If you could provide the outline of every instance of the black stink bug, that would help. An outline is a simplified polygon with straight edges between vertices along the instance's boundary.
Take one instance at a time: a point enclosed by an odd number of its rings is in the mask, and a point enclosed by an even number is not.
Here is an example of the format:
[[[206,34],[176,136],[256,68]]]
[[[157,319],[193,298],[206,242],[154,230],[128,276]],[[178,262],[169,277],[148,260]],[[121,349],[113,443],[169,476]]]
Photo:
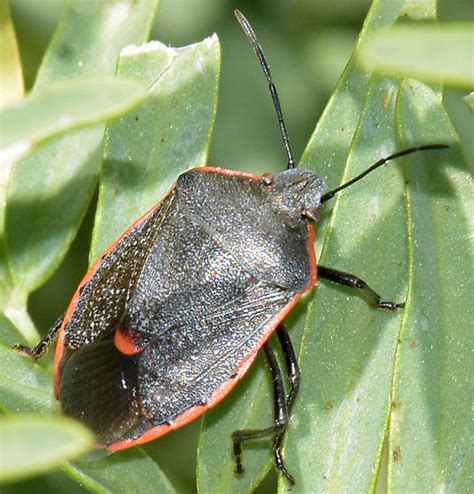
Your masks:
[[[240,12],[235,11],[237,18],[255,50],[268,82],[288,159],[287,169],[275,175],[259,176],[210,167],[192,169],[180,175],[166,197],[132,225],[97,261],[82,280],[65,313],[35,348],[16,347],[20,351],[38,359],[58,335],[55,362],[55,393],[65,413],[81,421],[93,430],[101,447],[116,451],[155,439],[190,422],[223,399],[248,370],[260,349],[264,350],[273,379],[276,410],[274,424],[266,429],[235,431],[232,437],[237,473],[242,472],[241,444],[250,439],[271,437],[275,464],[291,484],[295,481],[286,468],[281,452],[282,439],[299,386],[299,371],[291,341],[282,321],[305,292],[314,288],[317,276],[364,291],[375,307],[392,310],[403,307],[402,303],[386,302],[359,277],[333,269],[316,265],[313,226],[322,204],[388,161],[421,150],[440,149],[448,146],[435,144],[406,149],[380,160],[361,174],[335,189],[326,192],[324,181],[312,171],[295,167],[276,88],[263,52],[249,23]],[[282,372],[268,339],[275,331],[285,358],[289,389],[285,394]]]

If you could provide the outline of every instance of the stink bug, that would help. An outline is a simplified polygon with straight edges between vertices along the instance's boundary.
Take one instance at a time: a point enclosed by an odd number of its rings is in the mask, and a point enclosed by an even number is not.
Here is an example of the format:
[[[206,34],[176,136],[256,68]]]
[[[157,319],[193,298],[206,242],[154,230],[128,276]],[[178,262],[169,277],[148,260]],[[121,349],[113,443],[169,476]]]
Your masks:
[[[257,438],[271,438],[275,464],[291,484],[295,481],[286,468],[281,452],[282,439],[299,386],[299,370],[290,338],[282,321],[305,292],[314,288],[317,276],[364,291],[375,307],[391,310],[403,307],[403,303],[382,301],[380,296],[361,279],[353,275],[322,266],[317,267],[313,244],[313,222],[318,219],[321,206],[339,192],[390,160],[421,150],[439,149],[447,146],[434,144],[404,150],[380,160],[360,175],[328,192],[323,180],[312,171],[296,168],[276,88],[263,52],[249,23],[240,12],[235,11],[237,18],[255,50],[267,80],[276,112],[288,160],[287,169],[275,175],[259,176],[210,167],[189,170],[179,177],[165,198],[139,219],[101,256],[84,277],[65,313],[35,348],[16,348],[38,359],[58,335],[55,362],[55,393],[65,413],[80,420],[95,432],[100,446],[116,451],[155,439],[190,422],[223,399],[248,370],[259,350],[263,348],[273,377],[276,411],[274,424],[266,429],[236,431],[232,437],[237,473],[242,472],[241,447],[243,442]],[[284,390],[282,373],[268,339],[275,332],[284,354],[289,385],[288,394]]]

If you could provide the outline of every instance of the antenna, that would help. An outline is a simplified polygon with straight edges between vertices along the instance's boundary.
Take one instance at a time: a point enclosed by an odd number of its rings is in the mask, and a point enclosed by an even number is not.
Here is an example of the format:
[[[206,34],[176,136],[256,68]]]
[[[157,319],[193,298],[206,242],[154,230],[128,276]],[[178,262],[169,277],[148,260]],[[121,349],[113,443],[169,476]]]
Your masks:
[[[415,153],[419,151],[443,149],[449,148],[449,146],[444,144],[432,144],[430,145],[425,145],[411,148],[397,152],[385,158],[383,158],[378,161],[373,165],[357,176],[333,190],[326,193],[321,197],[321,204],[333,198],[335,194],[357,182],[370,173],[381,166],[388,162],[400,157]]]
[[[272,79],[270,69],[262,48],[258,41],[256,36],[249,22],[241,12],[236,9],[234,13],[245,34],[251,43],[255,51],[266,78],[278,119],[281,134],[283,139],[284,145],[288,159],[287,169],[295,168],[295,163],[291,149],[288,135],[284,120],[280,102],[276,87]]]

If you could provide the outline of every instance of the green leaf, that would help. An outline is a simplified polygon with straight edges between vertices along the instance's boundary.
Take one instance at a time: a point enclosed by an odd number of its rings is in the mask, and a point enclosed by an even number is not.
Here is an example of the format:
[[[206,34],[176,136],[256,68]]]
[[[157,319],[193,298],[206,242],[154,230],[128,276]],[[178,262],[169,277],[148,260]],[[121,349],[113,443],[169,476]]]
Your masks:
[[[296,492],[305,492],[316,485],[316,491],[338,491],[349,485],[357,492],[367,491],[375,485],[377,468],[388,417],[393,362],[402,313],[387,313],[370,307],[364,297],[319,280],[315,299],[308,308],[300,353],[302,380],[301,394],[289,429],[285,454],[297,480]],[[340,270],[356,273],[387,299],[401,301],[405,299],[407,273],[403,200],[403,182],[396,165],[368,177],[339,196],[332,214],[320,263]],[[369,84],[365,105],[351,147],[346,166],[346,178],[355,176],[380,158],[397,150],[395,108],[398,85],[395,80],[373,76]],[[287,486],[281,481],[280,489],[285,491]],[[303,376],[318,376],[314,380]],[[294,457],[306,460],[295,462]]]
[[[16,344],[25,344],[27,343],[22,334],[17,329],[13,323],[2,313],[0,311],[0,341],[2,345],[8,346],[12,346]]]
[[[63,464],[70,459],[80,456],[92,446],[94,440],[93,436],[85,427],[73,420],[65,417],[53,417],[33,415],[19,415],[15,416],[4,417],[0,423],[0,436],[2,440],[0,444],[2,463],[0,473],[0,482],[10,481],[38,474]]]
[[[9,413],[33,413],[45,412],[49,413],[60,410],[57,401],[55,401],[52,390],[52,375],[44,369],[31,358],[19,354],[9,348],[0,345],[0,410]]]
[[[458,304],[466,303],[463,309],[455,306],[451,279],[445,290],[452,298],[439,296],[438,278],[449,277],[449,260],[453,254],[443,247],[454,239],[467,239],[466,216],[462,211],[466,206],[469,179],[457,153],[454,168],[446,166],[448,153],[443,151],[424,153],[406,159],[409,178],[413,172],[419,179],[409,181],[408,190],[427,199],[431,206],[417,204],[417,224],[412,228],[413,207],[403,212],[402,185],[395,164],[368,177],[341,195],[336,203],[320,263],[354,272],[370,283],[386,298],[404,299],[406,280],[413,284],[424,265],[433,277],[423,284],[424,297],[413,302],[423,314],[431,304],[435,307],[433,319],[444,335],[443,354],[436,362],[442,367],[450,366],[456,354],[457,397],[441,401],[451,405],[439,408],[437,398],[427,398],[420,389],[438,386],[435,370],[424,369],[426,384],[417,381],[420,374],[396,360],[396,368],[405,376],[404,399],[392,403],[391,384],[394,377],[394,361],[397,354],[400,315],[384,314],[364,306],[364,301],[350,296],[350,290],[332,287],[320,281],[314,303],[309,306],[301,353],[302,389],[288,433],[285,453],[289,466],[299,481],[293,492],[337,492],[349,486],[358,493],[374,488],[391,405],[397,412],[405,406],[414,415],[419,403],[429,408],[433,416],[446,418],[444,430],[429,426],[428,416],[410,417],[404,425],[392,424],[395,429],[407,427],[402,447],[393,446],[391,460],[403,458],[403,446],[409,449],[403,481],[394,474],[392,485],[397,492],[418,492],[428,490],[464,491],[469,454],[465,439],[467,432],[469,400],[461,404],[463,388],[465,395],[467,374],[462,372],[468,362],[467,349],[461,342],[467,338],[468,298],[457,295]],[[403,111],[392,103],[406,92],[406,86],[382,77],[372,79],[358,131],[354,137],[347,166],[346,179],[393,150],[424,143],[449,143],[454,141],[452,128],[439,117],[440,99],[434,100],[429,91],[417,91],[409,105],[412,112]],[[433,234],[432,223],[441,222],[442,197],[452,189],[451,203],[456,203],[449,221],[453,231],[449,232],[436,225],[437,235],[421,240],[424,227]],[[460,256],[462,252],[469,252],[469,245],[459,245],[458,264],[452,272],[470,281],[472,273],[463,272],[462,265],[472,266],[472,261]],[[433,438],[444,437],[455,421],[454,437],[438,448]],[[459,336],[452,340],[450,319],[458,319],[458,313],[467,315],[459,321]],[[412,293],[410,289],[403,324],[409,326]],[[434,449],[436,461],[426,470],[426,453]],[[407,265],[409,252],[416,247],[419,257]],[[426,431],[426,442],[420,443],[414,431]],[[410,137],[396,144],[397,132]],[[431,478],[434,483],[415,482],[419,477]],[[452,476],[442,484],[443,472],[449,472]],[[452,381],[440,392],[448,394]],[[287,490],[283,480],[279,489]],[[463,411],[454,414],[455,406]],[[451,315],[442,318],[439,313]]]
[[[180,173],[189,168],[205,164],[217,103],[217,89],[220,55],[217,37],[211,37],[199,43],[176,49],[167,47],[155,41],[139,47],[129,47],[122,52],[118,66],[118,76],[138,79],[149,86],[149,96],[143,104],[118,121],[110,123],[106,131],[104,150],[104,163],[90,259],[92,261],[133,222],[162,198]]]
[[[302,385],[288,433],[285,455],[289,470],[297,478],[293,492],[318,492],[350,485],[362,492],[374,483],[379,453],[386,429],[393,359],[401,314],[376,313],[362,298],[350,297],[347,291],[320,284],[315,303],[310,303],[303,334],[301,314],[296,314],[295,323],[287,325],[296,348],[302,336],[304,341],[300,354]],[[322,259],[324,264],[363,275],[389,298],[403,298],[406,272],[402,266],[407,253],[403,241],[404,228],[402,205],[403,182],[395,166],[383,171],[384,194],[380,193],[379,177],[369,177],[366,182],[367,189],[362,193],[363,185],[337,199],[333,205],[328,204],[316,231],[318,251],[327,243]],[[394,108],[397,91],[397,81],[370,77],[370,73],[359,67],[353,56],[328,104],[302,157],[300,166],[316,170],[326,178],[329,187],[333,187],[397,148]],[[229,407],[221,406],[207,413],[204,419],[199,452],[198,485],[201,492],[212,492],[224,486],[230,492],[251,492],[271,466],[271,452],[266,441],[244,447],[243,456],[245,474],[241,477],[235,476],[233,456],[216,447],[220,438],[230,445],[230,434],[237,428],[265,427],[273,423],[271,387],[262,385],[264,368],[254,366],[251,387],[244,392],[253,398],[251,404],[236,391],[227,399]],[[358,44],[376,30],[390,26],[403,14],[417,18],[433,14],[434,3],[391,1],[375,1],[365,21]],[[348,456],[352,443],[347,440],[364,439],[368,428],[370,433],[361,447],[362,454]],[[381,247],[379,256],[372,260],[372,252],[378,242]],[[385,263],[394,267],[390,276],[384,276]],[[288,484],[282,477],[279,491],[286,491]],[[395,230],[400,242],[391,244]],[[350,429],[360,419],[360,429]],[[371,382],[376,385],[368,394]],[[359,218],[353,214],[361,210]]]
[[[0,65],[0,110],[22,98],[23,92],[23,82],[21,65],[15,33],[10,13],[9,4],[8,0],[0,0],[0,59],[2,62]]]
[[[140,448],[136,448],[127,451],[110,454],[106,457],[97,459],[93,453],[88,458],[68,464],[64,469],[66,473],[93,492],[103,492],[120,494],[156,492],[166,494],[174,494],[176,491],[158,465]]]
[[[12,104],[21,99],[23,94],[23,84],[21,64],[19,56],[17,43],[10,13],[9,4],[8,0],[0,0],[0,58],[1,62],[0,67],[0,109]],[[6,248],[4,236],[4,207],[6,199],[7,187],[10,171],[10,166],[0,161],[0,307],[6,293],[11,290],[11,279],[6,259]]]
[[[470,88],[474,88],[474,72],[473,68],[474,52],[474,23],[446,23],[435,25],[424,26],[414,25],[406,25],[398,26],[389,31],[382,31],[376,33],[362,45],[359,53],[360,61],[371,69],[398,76],[410,76],[429,81]]]
[[[15,105],[8,108],[0,113],[0,158],[2,166],[6,166],[32,152],[34,147],[43,141],[67,130],[94,124],[116,117],[129,110],[142,101],[146,95],[144,86],[133,81],[116,79],[111,77],[94,80],[75,80],[52,85],[47,89],[35,92]]]
[[[399,125],[400,145],[404,147],[428,140],[445,140],[449,135],[454,142],[450,151],[431,156],[417,155],[405,169],[407,185],[406,191],[409,237],[409,268],[410,274],[409,293],[401,333],[394,380],[393,401],[390,426],[389,492],[468,492],[472,485],[472,473],[474,465],[473,433],[471,401],[474,390],[470,365],[472,361],[472,301],[474,270],[474,262],[469,224],[474,204],[472,196],[472,175],[462,157],[457,138],[442,105],[441,95],[418,81],[408,80],[403,83],[398,99],[398,122],[410,122],[410,126]]]
[[[56,139],[40,147],[29,157],[16,163],[10,178],[7,201],[6,220],[6,232],[9,261],[17,287],[29,292],[41,285],[57,268],[72,242],[90,202],[97,183],[104,126],[100,125],[90,129],[78,131]],[[59,81],[83,77],[101,77],[114,74],[118,53],[125,45],[142,42],[147,39],[158,0],[81,2],[70,0],[67,6],[43,61],[34,88],[34,93]]]
[[[466,103],[471,111],[472,112],[474,112],[474,92],[471,92],[471,93],[463,98]]]

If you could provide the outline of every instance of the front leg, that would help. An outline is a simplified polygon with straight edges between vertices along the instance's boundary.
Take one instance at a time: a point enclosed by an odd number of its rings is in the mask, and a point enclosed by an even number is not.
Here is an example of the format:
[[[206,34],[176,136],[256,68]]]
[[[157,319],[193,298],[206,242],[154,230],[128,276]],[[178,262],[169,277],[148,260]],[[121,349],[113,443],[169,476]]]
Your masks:
[[[353,288],[362,290],[369,299],[370,303],[377,308],[390,310],[394,310],[405,307],[405,303],[398,303],[381,300],[381,296],[374,290],[363,280],[355,275],[334,269],[318,265],[318,277],[325,279]]]

